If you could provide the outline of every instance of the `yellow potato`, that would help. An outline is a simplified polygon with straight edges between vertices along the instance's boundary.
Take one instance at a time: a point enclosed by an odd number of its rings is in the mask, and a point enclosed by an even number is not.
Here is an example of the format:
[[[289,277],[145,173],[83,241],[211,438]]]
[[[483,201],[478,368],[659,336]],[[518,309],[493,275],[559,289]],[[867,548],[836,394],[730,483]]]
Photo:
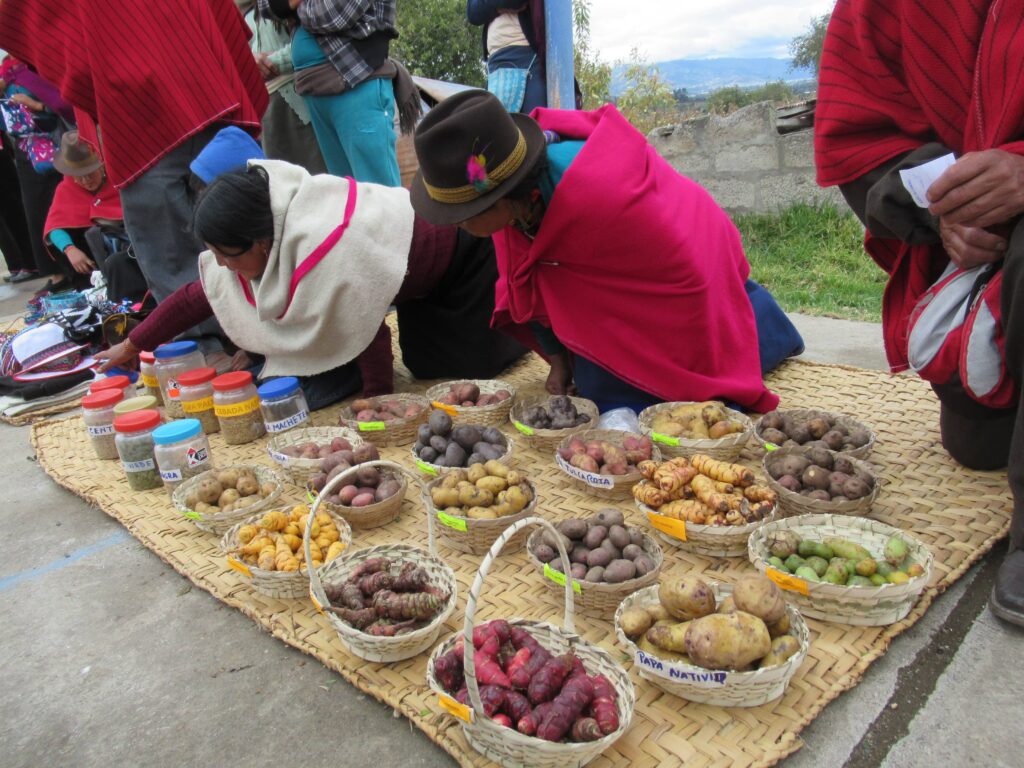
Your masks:
[[[471,507],[465,511],[465,516],[472,519],[495,519],[499,516],[491,508],[479,507]]]
[[[508,484],[504,478],[493,476],[485,476],[475,481],[475,485],[479,488],[486,490],[495,495],[507,489]]]
[[[458,496],[459,503],[464,507],[488,507],[494,503],[494,494],[482,488],[470,485],[470,486],[459,489]]]
[[[488,476],[485,468],[482,463],[474,463],[467,469],[466,473],[468,481],[472,483],[477,484],[479,480]]]
[[[500,462],[493,460],[489,460],[483,465],[489,475],[505,478],[509,472],[509,468]]]

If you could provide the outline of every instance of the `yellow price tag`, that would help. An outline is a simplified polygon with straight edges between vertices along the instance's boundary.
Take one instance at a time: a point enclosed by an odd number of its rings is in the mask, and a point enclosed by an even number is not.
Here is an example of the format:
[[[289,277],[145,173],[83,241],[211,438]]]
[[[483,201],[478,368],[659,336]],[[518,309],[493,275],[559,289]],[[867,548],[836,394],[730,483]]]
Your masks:
[[[159,382],[157,376],[141,375],[140,377],[142,384],[146,387],[154,389],[159,389]]]
[[[670,436],[657,432],[652,431],[651,436],[653,441],[667,445],[677,447],[681,444],[679,438]]]
[[[431,401],[432,407],[442,411],[453,417],[457,416],[459,412],[456,407],[436,401]]]
[[[227,563],[229,567],[250,578],[252,578],[252,573],[248,566],[229,555],[227,558]]]
[[[549,564],[544,564],[544,574],[546,578],[557,584],[564,587],[566,583],[566,575],[551,568]],[[582,594],[582,590],[579,581],[574,579],[572,583],[573,591],[579,594]]]
[[[533,429],[518,421],[513,421],[514,427],[523,434],[531,437],[534,433]]]
[[[427,474],[436,476],[439,474],[438,469],[427,463],[421,460],[417,459],[415,463],[423,472]]]
[[[254,397],[241,403],[229,404],[214,405],[215,416],[227,418],[241,416],[255,411],[259,409],[259,401],[258,397]]]
[[[671,518],[651,512],[646,513],[650,524],[656,529],[672,537],[685,542],[687,538],[686,525],[685,521]]]
[[[469,706],[462,704],[447,696],[439,694],[439,703],[444,710],[457,718],[469,723],[473,722],[473,711]]]
[[[461,519],[438,510],[437,515],[438,520],[444,525],[455,530],[463,532],[467,532],[467,523],[465,519]]]
[[[808,583],[807,581],[769,566],[766,571],[766,576],[784,590],[792,591],[807,596],[808,594]]]
[[[373,431],[383,431],[387,428],[385,422],[381,421],[375,422],[358,422],[358,429],[360,432]]]
[[[312,587],[310,587],[309,592],[309,596],[317,611],[322,614],[326,616],[321,604],[316,597],[313,591]]]

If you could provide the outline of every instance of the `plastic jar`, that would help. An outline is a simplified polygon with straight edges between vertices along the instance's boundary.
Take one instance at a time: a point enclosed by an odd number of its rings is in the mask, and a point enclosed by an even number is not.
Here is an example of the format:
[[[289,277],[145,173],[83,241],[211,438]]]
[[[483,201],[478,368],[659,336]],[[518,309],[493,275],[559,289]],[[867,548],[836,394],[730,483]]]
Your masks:
[[[179,401],[179,390],[178,377],[183,373],[199,368],[205,367],[205,358],[194,341],[180,341],[162,345],[154,351],[156,371],[163,397],[166,413],[169,418],[184,418],[184,412]]]
[[[179,388],[179,400],[186,418],[198,419],[205,434],[211,434],[220,431],[220,425],[214,410],[214,391],[212,382],[217,376],[216,370],[211,367],[203,367],[184,373],[178,378]]]
[[[82,416],[92,447],[99,459],[110,460],[119,458],[115,442],[115,433],[113,422],[115,417],[114,410],[115,405],[121,402],[123,398],[122,390],[115,388],[85,395],[82,399]]]
[[[129,487],[135,490],[147,490],[161,487],[161,481],[154,457],[154,447],[153,432],[161,423],[161,417],[158,411],[152,410],[133,411],[114,418],[117,451],[126,475]]]
[[[163,405],[163,397],[155,365],[155,357],[153,352],[146,352],[144,351],[139,353],[140,367],[140,380],[143,386],[145,395],[154,396],[157,400],[159,405]]]
[[[281,377],[265,383],[258,388],[261,410],[266,432],[271,433],[280,433],[298,426],[308,421],[309,415],[308,405],[297,377]]]
[[[114,417],[127,413],[140,410],[154,410],[158,408],[158,402],[156,397],[144,394],[125,399],[121,401],[114,406]]]
[[[184,481],[211,468],[210,451],[208,439],[199,420],[194,418],[188,418],[167,423],[156,428],[152,436],[155,445],[154,454],[160,477],[165,487],[170,493]]]
[[[110,389],[118,389],[127,397],[129,393],[129,388],[132,383],[128,376],[122,375],[115,375],[94,379],[89,385],[89,393],[95,393]]]
[[[262,415],[260,411],[258,394],[250,372],[244,371],[223,374],[213,379],[212,384],[214,391],[214,408],[225,442],[229,444],[241,444],[250,442],[264,436],[265,430]]]

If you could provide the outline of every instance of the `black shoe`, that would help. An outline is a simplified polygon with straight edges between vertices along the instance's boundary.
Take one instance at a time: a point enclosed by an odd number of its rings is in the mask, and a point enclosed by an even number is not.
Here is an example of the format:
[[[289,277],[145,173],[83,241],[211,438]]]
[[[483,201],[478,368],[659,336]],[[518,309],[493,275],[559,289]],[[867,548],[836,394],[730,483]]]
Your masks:
[[[38,279],[41,277],[36,270],[22,270],[17,273],[10,276],[9,282],[14,283],[18,283]]]
[[[52,278],[34,295],[40,296],[48,294],[57,294],[66,292],[72,290],[73,286],[71,281],[66,279],[63,281],[55,285]]]
[[[999,569],[989,601],[990,608],[994,615],[1007,622],[1024,627],[1024,550],[1018,549],[1008,554]]]

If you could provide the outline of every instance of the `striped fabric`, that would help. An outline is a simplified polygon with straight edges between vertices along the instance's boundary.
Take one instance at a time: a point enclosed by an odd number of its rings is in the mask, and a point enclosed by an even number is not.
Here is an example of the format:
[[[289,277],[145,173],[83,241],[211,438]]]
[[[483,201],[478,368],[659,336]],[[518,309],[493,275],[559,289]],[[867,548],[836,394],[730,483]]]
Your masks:
[[[248,45],[249,31],[232,0],[5,0],[0,3],[0,47],[34,66],[42,76],[58,85],[61,95],[96,118],[100,127],[109,176],[118,188],[132,182],[172,149],[214,121],[237,124],[257,135],[268,96]]]

